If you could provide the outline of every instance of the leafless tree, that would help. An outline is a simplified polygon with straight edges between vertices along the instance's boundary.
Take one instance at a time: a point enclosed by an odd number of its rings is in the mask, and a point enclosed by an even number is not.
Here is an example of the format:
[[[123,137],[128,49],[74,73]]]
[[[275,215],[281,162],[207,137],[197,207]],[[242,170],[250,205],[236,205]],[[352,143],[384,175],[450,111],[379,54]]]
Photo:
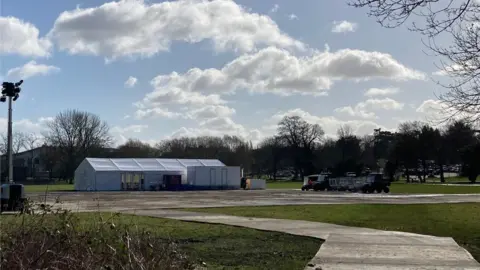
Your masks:
[[[307,122],[299,116],[286,116],[278,124],[278,135],[285,140],[287,145],[291,148],[291,155],[294,161],[295,169],[295,174],[296,176],[299,172],[302,179],[304,175],[309,173],[308,170],[313,170],[314,150],[316,143],[320,142],[324,134],[323,129],[317,124],[311,124]]]
[[[58,114],[55,119],[47,124],[48,131],[44,135],[46,144],[54,149],[60,151],[59,155],[63,164],[64,175],[67,179],[71,179],[76,168],[82,160],[90,155],[99,155],[103,149],[110,146],[112,142],[112,138],[109,134],[109,127],[107,123],[103,121],[96,115],[86,112],[75,110],[68,110]]]
[[[437,82],[448,90],[445,94],[438,96],[448,108],[444,111],[447,117],[442,120],[448,120],[454,118],[461,118],[471,122],[477,122],[480,118],[480,43],[480,3],[474,0],[350,0],[349,5],[359,8],[365,7],[369,8],[369,15],[375,17],[380,24],[385,27],[397,27],[403,24],[409,19],[413,20],[409,29],[420,33],[427,38],[424,43],[430,50],[443,58],[440,64],[441,71],[452,79],[448,84]],[[446,36],[452,40],[452,44],[445,46],[439,45],[436,41],[437,36]]]
[[[28,139],[28,134],[21,132],[13,132],[12,137],[12,153],[15,154],[19,153],[21,150],[25,150],[27,143],[26,143]],[[7,152],[8,142],[8,138],[6,133],[1,135],[0,150],[2,154],[6,154]]]
[[[354,136],[354,132],[352,127],[350,125],[346,124],[342,126],[337,130],[337,136],[340,138],[345,138],[350,136]]]

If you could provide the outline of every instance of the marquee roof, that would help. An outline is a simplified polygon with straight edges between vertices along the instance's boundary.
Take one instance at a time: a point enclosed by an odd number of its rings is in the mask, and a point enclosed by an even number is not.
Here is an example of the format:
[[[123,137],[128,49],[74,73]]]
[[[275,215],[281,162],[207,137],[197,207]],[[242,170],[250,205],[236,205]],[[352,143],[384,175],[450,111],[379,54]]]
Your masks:
[[[145,158],[141,158],[137,159],[133,158],[86,158],[86,161],[97,171],[162,171],[185,170],[189,167],[194,166],[226,166],[222,162],[216,159],[167,159]]]

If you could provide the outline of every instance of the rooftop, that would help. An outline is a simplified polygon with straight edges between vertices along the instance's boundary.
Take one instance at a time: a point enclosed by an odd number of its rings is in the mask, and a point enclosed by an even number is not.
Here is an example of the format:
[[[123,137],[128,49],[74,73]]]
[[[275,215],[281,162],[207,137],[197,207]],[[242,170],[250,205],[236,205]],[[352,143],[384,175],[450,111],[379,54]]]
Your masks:
[[[145,158],[141,158],[137,159],[133,158],[86,158],[87,162],[97,171],[161,171],[180,170],[184,170],[188,167],[197,166],[225,166],[225,164],[216,159],[167,159]]]

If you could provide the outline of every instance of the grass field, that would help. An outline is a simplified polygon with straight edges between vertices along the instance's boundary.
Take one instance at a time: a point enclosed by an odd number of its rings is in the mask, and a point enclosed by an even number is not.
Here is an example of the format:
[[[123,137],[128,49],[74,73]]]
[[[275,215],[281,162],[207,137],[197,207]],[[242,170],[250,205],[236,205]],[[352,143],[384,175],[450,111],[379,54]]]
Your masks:
[[[409,205],[375,205],[371,204],[351,205],[321,205],[287,206],[242,207],[192,209],[190,211],[218,213],[232,215],[252,217],[262,217],[313,221],[331,223],[348,226],[365,227],[384,230],[400,231],[439,236],[453,237],[459,244],[466,248],[480,262],[480,203],[462,203],[460,204],[431,204]]]
[[[420,193],[429,194],[461,194],[480,193],[480,186],[463,185],[461,186],[449,186],[433,184],[408,183],[397,182],[391,183],[391,193],[402,194],[422,194]],[[304,182],[286,182],[267,182],[267,189],[300,189]]]
[[[394,182],[391,186],[391,193],[400,194],[463,194],[480,193],[480,186],[463,185],[459,186],[450,186],[431,184],[409,183],[409,184],[401,182]],[[44,192],[48,190],[52,192],[57,191],[74,191],[74,186],[70,184],[53,184],[51,185],[25,185],[26,192]],[[303,183],[303,182],[281,181],[277,182],[267,182],[267,189],[300,189]]]
[[[208,269],[303,269],[308,262],[318,250],[322,242],[321,240],[312,238],[295,236],[281,233],[269,232],[230,226],[195,223],[156,218],[127,215],[119,215],[112,218],[111,222],[117,226],[126,225],[132,228],[149,230],[158,238],[173,240],[179,245],[179,249],[186,252],[187,256],[196,262],[205,262]],[[92,223],[99,220],[100,214],[96,213],[82,213],[74,215],[80,218],[81,228],[88,229]],[[4,215],[1,219],[1,228],[18,228],[21,221],[21,216]],[[102,214],[105,219],[112,214]]]

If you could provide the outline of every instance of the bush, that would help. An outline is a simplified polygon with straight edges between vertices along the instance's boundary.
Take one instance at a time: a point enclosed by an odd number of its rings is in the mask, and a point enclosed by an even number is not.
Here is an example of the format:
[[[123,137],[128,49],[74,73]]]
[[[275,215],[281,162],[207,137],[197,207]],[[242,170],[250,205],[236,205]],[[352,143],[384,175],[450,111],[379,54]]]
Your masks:
[[[179,249],[173,241],[158,238],[148,231],[125,225],[116,225],[113,221],[114,214],[109,218],[104,218],[101,214],[95,215],[95,219],[84,222],[68,211],[53,211],[42,204],[40,213],[29,215],[18,215],[11,219],[5,218],[0,233],[0,269],[18,270],[29,269],[70,269],[74,270],[87,269],[140,269],[144,270],[157,269],[194,269],[195,267]],[[26,212],[32,213],[31,208]]]

